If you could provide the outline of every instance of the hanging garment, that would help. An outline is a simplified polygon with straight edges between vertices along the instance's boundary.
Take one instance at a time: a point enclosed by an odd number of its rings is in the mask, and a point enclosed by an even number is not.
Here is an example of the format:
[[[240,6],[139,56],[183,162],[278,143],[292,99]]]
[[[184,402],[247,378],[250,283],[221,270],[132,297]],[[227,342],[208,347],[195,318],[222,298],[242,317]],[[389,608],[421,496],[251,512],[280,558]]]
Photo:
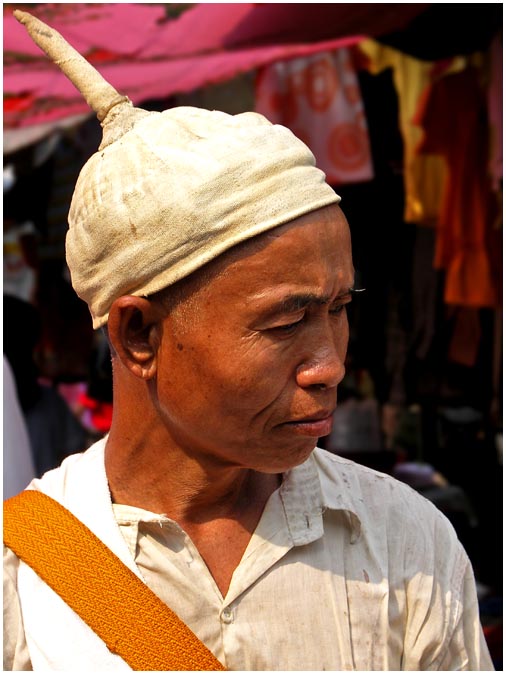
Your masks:
[[[37,233],[34,223],[30,221],[19,223],[4,218],[3,247],[3,295],[11,295],[31,304],[35,301],[38,273],[29,260],[25,245],[25,240],[35,241]]]
[[[477,68],[470,66],[461,71],[440,77],[425,93],[420,102],[420,107],[415,119],[424,132],[418,150],[422,153],[438,153],[444,157],[448,170],[443,204],[438,222],[434,266],[446,271],[444,299],[446,303],[470,307],[494,307],[498,305],[500,275],[492,269],[495,263],[490,250],[500,244],[499,240],[493,244],[494,203],[488,175],[488,125],[484,91],[479,82],[479,73]]]
[[[488,115],[490,130],[490,146],[489,171],[492,181],[492,186],[495,191],[499,191],[502,186],[503,164],[503,66],[503,49],[502,30],[494,39],[491,44],[489,51],[490,68],[487,95]]]
[[[417,155],[416,148],[422,135],[421,131],[413,122],[413,116],[416,111],[420,96],[430,81],[430,76],[434,63],[422,61],[371,40],[365,40],[359,44],[359,49],[369,58],[368,69],[374,75],[390,67],[393,71],[393,81],[397,92],[399,104],[399,126],[404,142],[404,153],[405,221],[427,225],[434,225],[438,216],[442,200],[442,187],[445,178],[446,168],[443,159],[435,154]]]
[[[349,49],[344,48],[333,52],[325,52],[306,57],[273,63],[259,71],[255,87],[255,109],[273,122],[285,125],[309,147],[315,156],[317,166],[325,172],[329,185],[367,181],[373,179],[373,170],[367,125],[359,84]]]

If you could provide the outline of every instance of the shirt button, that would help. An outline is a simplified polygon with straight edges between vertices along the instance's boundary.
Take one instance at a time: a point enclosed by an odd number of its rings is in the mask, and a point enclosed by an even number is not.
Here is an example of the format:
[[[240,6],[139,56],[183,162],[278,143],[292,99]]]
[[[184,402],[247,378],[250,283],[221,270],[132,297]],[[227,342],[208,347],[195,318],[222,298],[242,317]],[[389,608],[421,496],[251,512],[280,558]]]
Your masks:
[[[222,622],[229,624],[234,621],[233,620],[233,612],[231,608],[227,606],[222,610],[220,618],[221,618]]]

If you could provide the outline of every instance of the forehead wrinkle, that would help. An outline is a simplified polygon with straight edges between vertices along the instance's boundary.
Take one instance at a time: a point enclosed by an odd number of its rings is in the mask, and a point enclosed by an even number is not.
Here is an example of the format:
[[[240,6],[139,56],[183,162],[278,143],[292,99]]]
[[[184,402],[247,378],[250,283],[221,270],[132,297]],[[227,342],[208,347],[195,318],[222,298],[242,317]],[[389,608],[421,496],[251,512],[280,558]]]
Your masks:
[[[291,313],[306,308],[311,305],[316,306],[323,306],[329,304],[334,301],[349,295],[353,287],[353,282],[352,285],[343,286],[342,290],[336,294],[322,294],[315,292],[288,292],[279,299],[273,297],[269,298],[269,293],[261,293],[250,298],[247,304],[260,302],[262,304],[266,303],[266,309],[269,314],[284,313]]]
[[[353,268],[353,281],[352,285],[346,287],[335,295],[331,294],[319,294],[312,292],[300,293],[296,293],[288,295],[279,302],[276,306],[279,310],[288,312],[302,309],[312,304],[318,306],[326,305],[333,301],[348,295],[355,285],[355,271]]]

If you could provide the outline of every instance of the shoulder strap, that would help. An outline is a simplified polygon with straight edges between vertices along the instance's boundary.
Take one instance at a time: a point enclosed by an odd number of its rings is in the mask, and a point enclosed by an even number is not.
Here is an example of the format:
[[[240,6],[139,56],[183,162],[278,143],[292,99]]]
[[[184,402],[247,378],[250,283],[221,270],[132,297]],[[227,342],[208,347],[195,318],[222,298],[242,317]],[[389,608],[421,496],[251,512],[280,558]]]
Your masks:
[[[165,604],[94,534],[61,504],[45,494],[32,490],[26,490],[4,502],[4,542],[20,559],[31,567],[96,633],[105,643],[111,652],[119,655],[135,670],[146,671],[225,670],[223,666],[178,616]]]

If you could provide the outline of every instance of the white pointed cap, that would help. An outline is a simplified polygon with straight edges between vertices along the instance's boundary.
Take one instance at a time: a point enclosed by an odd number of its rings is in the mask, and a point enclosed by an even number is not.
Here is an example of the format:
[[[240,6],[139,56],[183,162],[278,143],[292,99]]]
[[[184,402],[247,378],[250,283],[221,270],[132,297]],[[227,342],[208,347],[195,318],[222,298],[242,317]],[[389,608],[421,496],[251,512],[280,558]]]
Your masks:
[[[128,294],[147,296],[169,286],[192,273],[235,245],[312,211],[341,200],[327,183],[323,172],[316,168],[312,152],[285,127],[272,124],[261,115],[251,112],[235,115],[189,107],[172,108],[161,113],[134,108],[128,99],[117,92],[59,34],[24,12],[14,13],[25,25],[36,42],[76,85],[101,120],[105,132],[102,145],[83,167],[76,185],[69,213],[69,229],[66,241],[66,253],[74,290],[89,306],[95,328],[106,323],[110,306],[120,296]]]

